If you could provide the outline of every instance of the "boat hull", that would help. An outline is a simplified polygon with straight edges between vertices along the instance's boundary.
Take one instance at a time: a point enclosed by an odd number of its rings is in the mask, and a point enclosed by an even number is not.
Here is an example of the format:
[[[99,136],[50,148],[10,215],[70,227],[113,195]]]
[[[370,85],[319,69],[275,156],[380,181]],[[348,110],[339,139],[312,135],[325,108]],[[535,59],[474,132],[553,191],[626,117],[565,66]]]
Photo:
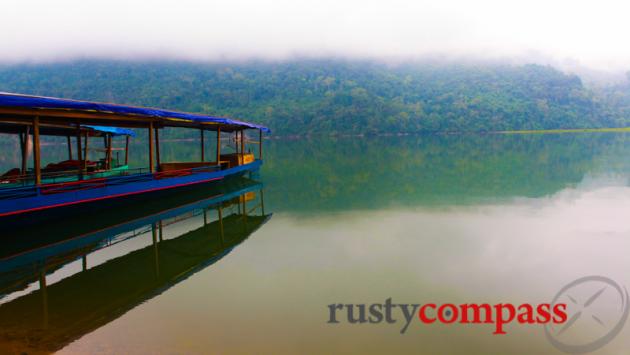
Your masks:
[[[0,195],[0,227],[7,228],[14,228],[35,223],[41,223],[51,219],[88,213],[93,213],[105,208],[112,208],[121,203],[138,202],[157,198],[161,195],[166,195],[205,184],[210,185],[220,183],[226,179],[237,177],[256,171],[260,168],[262,162],[258,160],[251,163],[223,170],[209,171],[190,171],[174,174],[170,172],[166,174],[157,173],[137,174],[120,177],[110,177],[102,179],[86,180],[77,183],[45,185],[39,188],[17,189],[13,195]]]

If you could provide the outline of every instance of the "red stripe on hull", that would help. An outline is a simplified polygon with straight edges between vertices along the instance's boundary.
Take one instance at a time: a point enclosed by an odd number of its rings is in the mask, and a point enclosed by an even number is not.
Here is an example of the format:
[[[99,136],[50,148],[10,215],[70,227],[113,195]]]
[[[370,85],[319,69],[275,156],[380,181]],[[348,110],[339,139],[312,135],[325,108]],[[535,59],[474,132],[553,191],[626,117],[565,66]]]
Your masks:
[[[61,207],[83,203],[84,203],[127,196],[156,191],[180,187],[209,182],[223,179],[225,177],[219,177],[210,179],[174,185],[138,191],[123,193],[114,195],[69,202],[46,206],[44,206],[28,209],[23,210],[0,213],[0,217],[15,215],[25,213],[43,210],[52,208]]]

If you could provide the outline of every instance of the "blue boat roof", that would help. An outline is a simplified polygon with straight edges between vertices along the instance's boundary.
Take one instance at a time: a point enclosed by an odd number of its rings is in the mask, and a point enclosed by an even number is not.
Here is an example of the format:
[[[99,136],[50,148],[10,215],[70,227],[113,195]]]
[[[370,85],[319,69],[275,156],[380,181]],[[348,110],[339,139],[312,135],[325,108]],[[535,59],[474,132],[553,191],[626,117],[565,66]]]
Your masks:
[[[130,116],[137,115],[162,119],[204,124],[204,123],[229,125],[241,128],[259,129],[265,132],[270,132],[270,129],[264,126],[232,119],[207,115],[188,113],[152,108],[120,105],[116,104],[84,101],[49,97],[37,96],[0,92],[0,107],[12,107],[36,109],[58,109],[84,111],[102,113],[112,113],[125,116]]]
[[[110,133],[115,136],[131,136],[135,138],[136,134],[133,130],[124,128],[105,126],[85,125],[81,125],[81,127],[83,127],[91,129],[98,132],[106,133]]]

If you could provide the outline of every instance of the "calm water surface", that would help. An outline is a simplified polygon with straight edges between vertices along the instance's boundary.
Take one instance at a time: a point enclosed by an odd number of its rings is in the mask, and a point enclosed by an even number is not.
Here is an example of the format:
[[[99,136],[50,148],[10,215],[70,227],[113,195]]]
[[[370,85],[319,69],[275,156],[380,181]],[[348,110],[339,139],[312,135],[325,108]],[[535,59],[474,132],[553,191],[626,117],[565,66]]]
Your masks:
[[[71,354],[94,353],[292,353],[467,353],[561,354],[547,339],[541,325],[507,325],[507,335],[492,335],[493,325],[426,325],[414,320],[405,334],[400,334],[401,324],[347,324],[328,324],[328,303],[382,303],[390,297],[396,303],[548,303],[567,283],[586,275],[603,275],[630,286],[630,134],[601,134],[445,136],[272,140],[265,146],[266,163],[259,175],[219,188],[192,191],[137,206],[77,220],[70,231],[66,224],[31,230],[18,247],[4,246],[0,266],[0,328],[1,350]],[[162,160],[186,160],[198,154],[196,142],[165,142]],[[599,336],[609,319],[596,322],[585,316],[581,325],[565,336],[567,341]],[[630,325],[596,353],[617,355],[630,349]],[[50,144],[43,161],[64,160],[65,146]],[[144,147],[139,143],[132,145],[132,166],[143,166]],[[2,172],[17,163],[18,150],[0,163]],[[39,237],[57,241],[54,248],[39,246],[30,239]],[[617,313],[613,301],[599,306]],[[5,141],[0,149],[12,152],[13,143]]]

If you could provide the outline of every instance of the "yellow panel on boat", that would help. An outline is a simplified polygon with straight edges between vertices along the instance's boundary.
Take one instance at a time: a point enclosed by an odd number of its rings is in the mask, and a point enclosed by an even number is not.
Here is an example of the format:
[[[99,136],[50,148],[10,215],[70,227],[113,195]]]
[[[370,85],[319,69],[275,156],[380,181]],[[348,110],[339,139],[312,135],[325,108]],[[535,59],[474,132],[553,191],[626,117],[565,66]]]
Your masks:
[[[221,161],[224,162],[228,162],[230,167],[239,166],[237,165],[242,165],[254,162],[255,160],[254,154],[250,153],[242,154],[230,153],[232,154],[222,154],[221,157]]]
[[[253,191],[251,191],[244,194],[239,197],[241,202],[246,202],[254,200],[256,196],[256,193]]]
[[[255,158],[254,159],[254,154],[250,153],[246,153],[248,154],[242,154],[241,157],[241,164],[246,164],[254,162]]]

